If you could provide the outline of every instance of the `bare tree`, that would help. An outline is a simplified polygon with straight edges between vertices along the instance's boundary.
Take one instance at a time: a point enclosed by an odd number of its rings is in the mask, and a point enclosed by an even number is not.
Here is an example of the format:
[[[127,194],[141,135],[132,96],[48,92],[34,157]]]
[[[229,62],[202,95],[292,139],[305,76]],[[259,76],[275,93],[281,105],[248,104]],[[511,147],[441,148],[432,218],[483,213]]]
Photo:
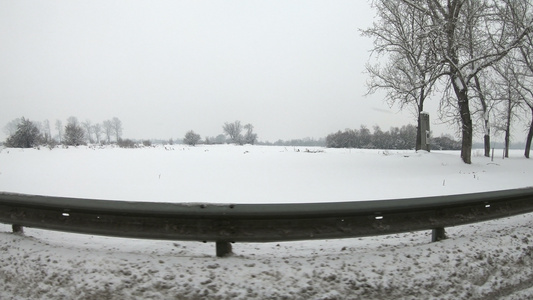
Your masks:
[[[101,135],[103,131],[102,125],[98,123],[97,123],[92,126],[92,132],[94,133],[97,145],[98,144],[100,144],[101,140]]]
[[[530,117],[524,155],[528,159],[530,156],[530,152],[533,136],[533,34],[529,33],[525,38],[517,52],[513,67],[512,79],[515,84],[515,89],[519,96],[523,102],[524,106],[528,108]],[[533,9],[530,1],[515,1],[507,0],[511,4],[507,13],[514,19],[514,24],[513,28],[515,32],[520,32],[529,26],[533,17]]]
[[[435,58],[436,66],[442,66],[444,71],[438,76],[446,76],[449,81],[449,85],[456,97],[458,113],[461,124],[462,143],[461,154],[462,160],[466,163],[471,163],[471,157],[473,134],[472,115],[470,109],[470,87],[478,74],[483,70],[490,67],[504,57],[513,49],[519,46],[524,37],[531,32],[531,21],[522,31],[509,31],[507,27],[512,26],[512,20],[507,14],[503,13],[509,5],[509,0],[504,1],[450,0],[422,0],[418,1],[408,0],[399,0],[405,4],[416,9],[430,17],[431,22],[424,35],[418,38],[427,39]],[[482,47],[477,49],[476,53],[471,53],[470,32],[476,36],[476,41],[481,41],[481,45],[490,43],[492,47]],[[477,20],[471,23],[470,20]]]
[[[416,140],[416,150],[422,149],[421,127],[421,113],[424,109],[424,102],[431,93],[440,70],[438,65],[433,61],[435,56],[432,52],[427,39],[422,38],[430,25],[430,16],[420,10],[397,1],[383,0],[373,1],[373,6],[377,10],[378,20],[371,28],[362,31],[363,35],[373,38],[374,42],[373,52],[377,54],[376,60],[382,61],[386,57],[387,63],[383,65],[379,63],[365,65],[371,80],[367,83],[369,95],[378,90],[386,90],[386,101],[392,106],[399,105],[400,109],[412,108],[418,123],[418,130]]]
[[[491,130],[492,126],[491,117],[494,113],[494,109],[498,103],[498,98],[495,78],[496,76],[494,70],[490,69],[484,70],[474,77],[474,84],[472,87],[472,99],[477,100],[473,102],[473,109],[472,114],[479,117],[477,119],[481,121],[482,125],[481,124],[482,129],[484,146],[484,154],[486,157],[490,157],[491,139]]]
[[[80,125],[84,128],[87,142],[89,143],[93,143],[95,141],[92,139],[92,135],[93,127],[91,121],[87,119],[87,120]]]
[[[520,118],[521,114],[517,113],[516,109],[526,109],[526,113],[530,113],[531,118],[529,123],[524,156],[528,159],[531,146],[531,141],[533,137],[533,70],[530,70],[521,52],[529,51],[531,50],[521,50],[516,53],[520,59],[515,59],[497,68],[499,76],[500,86],[499,91],[501,95],[501,108],[499,111],[501,115],[500,123],[497,129],[505,133],[505,156],[508,157],[510,143],[511,125],[514,120]]]
[[[242,127],[240,121],[236,121],[232,123],[228,123],[226,122],[223,126],[223,130],[225,134],[229,136],[230,140],[234,143],[241,144],[243,143],[243,138],[241,133],[243,128]]]
[[[516,85],[516,79],[513,75],[515,72],[513,64],[514,64],[514,60],[508,58],[503,61],[500,66],[495,68],[500,76],[499,77],[500,79],[497,85],[497,92],[499,96],[500,103],[499,112],[500,116],[497,120],[496,129],[504,133],[504,137],[505,147],[504,156],[509,158],[509,153],[511,134],[511,125],[515,118],[519,118],[516,114],[516,109],[520,106],[521,102],[520,96],[517,92]]]
[[[472,92],[472,98],[476,98],[478,101],[481,109],[479,111],[481,116],[482,122],[484,141],[484,155],[488,158],[490,155],[490,131],[491,127],[490,120],[490,111],[494,104],[494,102],[490,101],[491,97],[489,97],[490,91],[485,82],[486,76],[490,81],[490,74],[486,69],[480,71],[473,76]],[[467,14],[471,18],[466,18],[465,33],[467,37],[466,42],[466,47],[468,51],[468,59],[474,61],[477,56],[482,52],[484,47],[492,47],[489,39],[484,38],[484,35],[477,34],[476,30],[480,29],[482,20],[481,15],[472,12],[476,10],[481,10],[484,4],[481,2],[473,1],[471,2],[465,2]],[[476,63],[473,63],[469,66],[471,71],[475,73]]]
[[[42,124],[42,130],[44,135],[44,139],[46,143],[48,143],[53,140],[52,139],[51,129],[49,120],[44,120]]]
[[[253,132],[253,125],[249,124],[244,125],[244,129],[246,129],[246,133],[244,137],[244,143],[254,145],[257,140],[257,134]]]
[[[63,129],[62,121],[60,120],[56,120],[55,124],[55,128],[58,132],[58,141],[60,144],[62,143]]]
[[[103,121],[103,131],[106,137],[107,142],[108,144],[111,143],[111,137],[113,134],[113,125],[111,121],[112,120],[107,120]]]
[[[117,117],[113,117],[112,121],[111,119],[113,133],[115,136],[117,142],[119,141],[122,135],[122,122]]]
[[[531,84],[526,86],[521,84],[520,89],[521,89],[524,96],[524,102],[529,109],[530,121],[529,119],[528,133],[526,139],[526,143],[524,151],[524,155],[526,158],[530,158],[530,153],[533,137],[533,89],[531,88]],[[530,83],[532,83],[531,78],[530,79]]]
[[[17,118],[7,123],[4,127],[4,132],[9,136],[14,135],[17,131],[18,127],[21,122],[21,118]]]
[[[525,105],[529,108],[530,117],[524,155],[528,159],[530,156],[530,152],[533,136],[533,39],[529,35],[526,44],[520,49],[521,60],[520,58],[520,64],[516,67],[520,68],[518,72],[514,73],[514,76],[519,77],[516,81],[517,87],[517,91],[523,100]]]

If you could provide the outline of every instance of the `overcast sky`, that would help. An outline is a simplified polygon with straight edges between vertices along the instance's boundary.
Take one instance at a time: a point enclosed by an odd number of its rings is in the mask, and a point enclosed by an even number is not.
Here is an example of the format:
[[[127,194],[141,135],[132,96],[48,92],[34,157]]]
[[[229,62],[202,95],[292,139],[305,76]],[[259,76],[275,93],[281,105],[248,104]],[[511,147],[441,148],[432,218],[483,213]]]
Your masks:
[[[69,115],[96,123],[116,116],[122,120],[125,138],[182,138],[189,129],[204,137],[220,135],[223,123],[239,120],[244,124],[251,122],[261,141],[309,137],[318,138],[338,130],[378,124],[384,129],[416,122],[409,111],[400,112],[384,103],[380,94],[366,96],[364,66],[369,57],[372,41],[360,35],[359,29],[368,28],[372,23],[374,14],[368,1],[85,1],[16,1],[0,0],[0,126],[22,115],[34,121],[49,120],[52,126],[58,118],[65,123]]]

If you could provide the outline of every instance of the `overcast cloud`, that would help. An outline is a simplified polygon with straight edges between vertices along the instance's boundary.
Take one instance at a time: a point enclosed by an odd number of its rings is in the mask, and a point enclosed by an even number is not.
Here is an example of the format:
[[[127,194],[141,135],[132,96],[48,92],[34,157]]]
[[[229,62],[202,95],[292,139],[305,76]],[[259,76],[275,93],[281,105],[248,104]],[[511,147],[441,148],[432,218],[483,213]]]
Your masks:
[[[368,1],[14,1],[0,0],[0,102],[0,127],[16,117],[24,116],[35,121],[49,120],[52,126],[57,118],[65,122],[69,116],[76,116],[81,121],[101,122],[115,116],[122,120],[125,138],[181,138],[191,128],[203,137],[221,134],[223,123],[239,120],[244,124],[252,123],[261,141],[310,137],[318,138],[341,129],[379,124],[383,129],[415,122],[411,113],[390,109],[379,94],[366,97],[364,66],[368,59],[372,41],[360,35],[359,30],[371,26],[374,14]]]

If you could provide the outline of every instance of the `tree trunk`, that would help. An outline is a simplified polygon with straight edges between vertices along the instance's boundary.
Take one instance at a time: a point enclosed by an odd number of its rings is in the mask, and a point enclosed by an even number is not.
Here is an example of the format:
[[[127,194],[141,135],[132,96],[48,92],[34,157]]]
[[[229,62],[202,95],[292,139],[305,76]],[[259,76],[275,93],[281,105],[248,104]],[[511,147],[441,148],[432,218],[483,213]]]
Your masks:
[[[532,112],[532,118],[529,130],[526,141],[525,152],[524,154],[526,158],[528,158],[530,157],[530,153],[531,145],[533,137],[533,107],[531,108]]]
[[[511,117],[512,103],[509,97],[508,103],[508,107],[506,124],[505,133],[505,158],[508,158],[509,156],[510,140],[510,131]]]
[[[467,88],[462,85],[458,78],[452,77],[452,84],[456,95],[458,100],[459,111],[462,125],[461,132],[462,130],[462,138],[461,157],[464,163],[471,164],[471,157],[473,134],[472,121],[470,112],[469,107],[469,100],[467,92],[468,92]]]
[[[463,115],[462,118],[463,122],[462,127],[462,141],[461,156],[463,160],[463,162],[467,164],[471,164],[471,160],[472,142],[473,138],[472,131],[472,122],[469,114],[467,115]]]
[[[421,118],[421,114],[423,111],[423,107],[425,96],[425,89],[421,88],[420,96],[419,101],[417,106],[418,110],[418,117],[417,124],[418,122],[417,133],[415,150],[417,151],[421,149],[422,149],[422,145]]]
[[[490,157],[490,135],[486,134],[484,136],[484,156],[489,157]]]
[[[506,129],[505,134],[505,152],[504,157],[507,158],[509,157],[509,152],[510,136],[509,129]]]
[[[490,157],[490,147],[491,149],[490,140],[490,126],[488,112],[486,105],[483,105],[484,113],[484,156],[489,157]]]

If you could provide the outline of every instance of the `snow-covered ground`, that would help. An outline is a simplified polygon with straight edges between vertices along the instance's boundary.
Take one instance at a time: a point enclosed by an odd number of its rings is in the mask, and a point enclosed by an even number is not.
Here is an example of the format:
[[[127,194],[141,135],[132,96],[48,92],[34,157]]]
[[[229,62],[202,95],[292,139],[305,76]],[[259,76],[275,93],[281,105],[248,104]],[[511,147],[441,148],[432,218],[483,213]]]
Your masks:
[[[257,244],[252,243],[234,244],[234,255],[226,258],[215,258],[214,243],[176,242],[126,239],[71,234],[27,228],[23,236],[12,234],[10,226],[0,224],[0,299],[333,299],[533,299],[533,214],[446,229],[449,239],[431,244],[429,231],[366,238]],[[426,152],[250,146],[191,146],[175,145],[163,147],[132,149],[78,147],[66,149],[0,149],[0,191],[47,195],[137,201],[253,203],[353,201],[464,193],[532,186],[533,161],[521,157],[521,151],[513,152],[511,158],[503,160],[499,152],[493,161],[474,152],[473,165],[463,165],[457,152]]]
[[[533,161],[521,157],[521,151],[514,152],[514,159],[502,160],[501,151],[494,160],[482,157],[480,151],[474,151],[473,164],[467,165],[461,162],[458,152],[426,152],[379,150],[336,149],[293,147],[219,145],[190,147],[179,145],[162,147],[135,149],[110,148],[104,149],[85,147],[62,149],[4,149],[0,151],[0,191],[16,192],[41,195],[50,195],[115,200],[167,202],[253,203],[326,202],[385,199],[475,192],[533,186],[532,173]]]

